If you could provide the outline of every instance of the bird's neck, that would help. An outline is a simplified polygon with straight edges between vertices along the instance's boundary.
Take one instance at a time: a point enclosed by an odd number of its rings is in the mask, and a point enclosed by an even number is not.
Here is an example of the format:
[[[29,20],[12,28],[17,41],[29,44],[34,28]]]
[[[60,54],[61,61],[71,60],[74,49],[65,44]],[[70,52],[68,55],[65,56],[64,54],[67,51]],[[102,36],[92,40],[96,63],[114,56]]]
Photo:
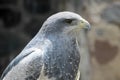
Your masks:
[[[50,45],[52,50],[52,48],[56,50],[61,50],[59,52],[63,51],[65,48],[65,50],[69,49],[73,49],[77,47],[77,42],[75,41],[77,41],[75,37],[73,37],[65,35],[47,35],[49,36],[45,36],[43,40],[47,40],[49,45],[49,47]],[[47,47],[47,46],[46,45],[46,47]]]
[[[45,38],[50,40],[54,45],[54,43],[57,44],[61,44],[59,43],[64,44],[62,43],[66,44],[69,44],[74,41],[76,41],[76,38],[74,37],[72,37],[68,35],[61,35],[57,34],[55,35],[49,35],[45,37]]]

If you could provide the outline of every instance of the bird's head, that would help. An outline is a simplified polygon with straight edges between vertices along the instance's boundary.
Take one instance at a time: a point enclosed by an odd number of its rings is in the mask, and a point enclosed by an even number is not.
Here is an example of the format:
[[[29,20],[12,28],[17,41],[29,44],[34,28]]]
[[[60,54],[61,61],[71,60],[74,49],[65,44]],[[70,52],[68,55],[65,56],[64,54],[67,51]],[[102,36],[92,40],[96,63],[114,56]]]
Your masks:
[[[87,22],[89,21],[87,21],[79,15],[75,13],[71,12],[70,12],[64,11],[66,12],[60,12],[53,15],[47,19],[43,25],[42,29],[40,29],[49,34],[53,34],[51,33],[56,34],[62,34],[67,35],[65,34],[69,35],[79,32],[81,30],[86,29],[84,30],[89,30],[90,28],[90,24]]]

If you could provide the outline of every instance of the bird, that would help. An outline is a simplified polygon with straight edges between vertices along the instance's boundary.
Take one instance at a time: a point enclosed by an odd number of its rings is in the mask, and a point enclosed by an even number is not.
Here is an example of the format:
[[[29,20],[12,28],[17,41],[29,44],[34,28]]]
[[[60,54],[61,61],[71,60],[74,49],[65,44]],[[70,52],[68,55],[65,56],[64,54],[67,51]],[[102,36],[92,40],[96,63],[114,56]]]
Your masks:
[[[83,18],[78,14],[74,12],[67,11],[63,11],[54,14],[47,18],[47,19],[43,24],[41,28],[38,32],[33,38],[26,46],[21,52],[18,56],[13,59],[4,71],[2,75],[0,80],[78,80],[80,79],[80,75],[81,73],[79,67],[80,69],[80,60],[81,58],[80,53],[80,49],[79,38],[78,38],[80,30],[86,30],[88,31],[91,27],[88,21]]]

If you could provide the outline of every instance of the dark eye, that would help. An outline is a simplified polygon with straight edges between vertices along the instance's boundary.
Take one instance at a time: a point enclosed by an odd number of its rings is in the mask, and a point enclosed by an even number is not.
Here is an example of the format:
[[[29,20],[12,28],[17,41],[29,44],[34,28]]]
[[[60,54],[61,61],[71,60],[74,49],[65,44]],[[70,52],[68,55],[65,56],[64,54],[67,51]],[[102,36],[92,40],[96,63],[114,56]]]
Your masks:
[[[73,20],[71,19],[65,19],[65,23],[71,24]]]

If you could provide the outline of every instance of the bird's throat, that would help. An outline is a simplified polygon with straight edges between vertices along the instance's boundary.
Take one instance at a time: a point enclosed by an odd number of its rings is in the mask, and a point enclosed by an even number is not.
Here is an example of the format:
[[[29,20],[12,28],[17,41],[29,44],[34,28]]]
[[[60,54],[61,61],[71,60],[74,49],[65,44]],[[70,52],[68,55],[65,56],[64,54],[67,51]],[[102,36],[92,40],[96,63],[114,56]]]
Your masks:
[[[76,39],[65,37],[57,37],[55,40],[55,36],[53,40],[53,38],[50,38],[50,40],[52,44],[51,48],[47,50],[49,51],[45,53],[48,53],[44,55],[44,75],[47,76],[47,77],[53,79],[51,78],[55,78],[55,80],[75,80],[77,72],[78,72],[79,65],[80,61],[80,57],[78,47],[77,49]]]

